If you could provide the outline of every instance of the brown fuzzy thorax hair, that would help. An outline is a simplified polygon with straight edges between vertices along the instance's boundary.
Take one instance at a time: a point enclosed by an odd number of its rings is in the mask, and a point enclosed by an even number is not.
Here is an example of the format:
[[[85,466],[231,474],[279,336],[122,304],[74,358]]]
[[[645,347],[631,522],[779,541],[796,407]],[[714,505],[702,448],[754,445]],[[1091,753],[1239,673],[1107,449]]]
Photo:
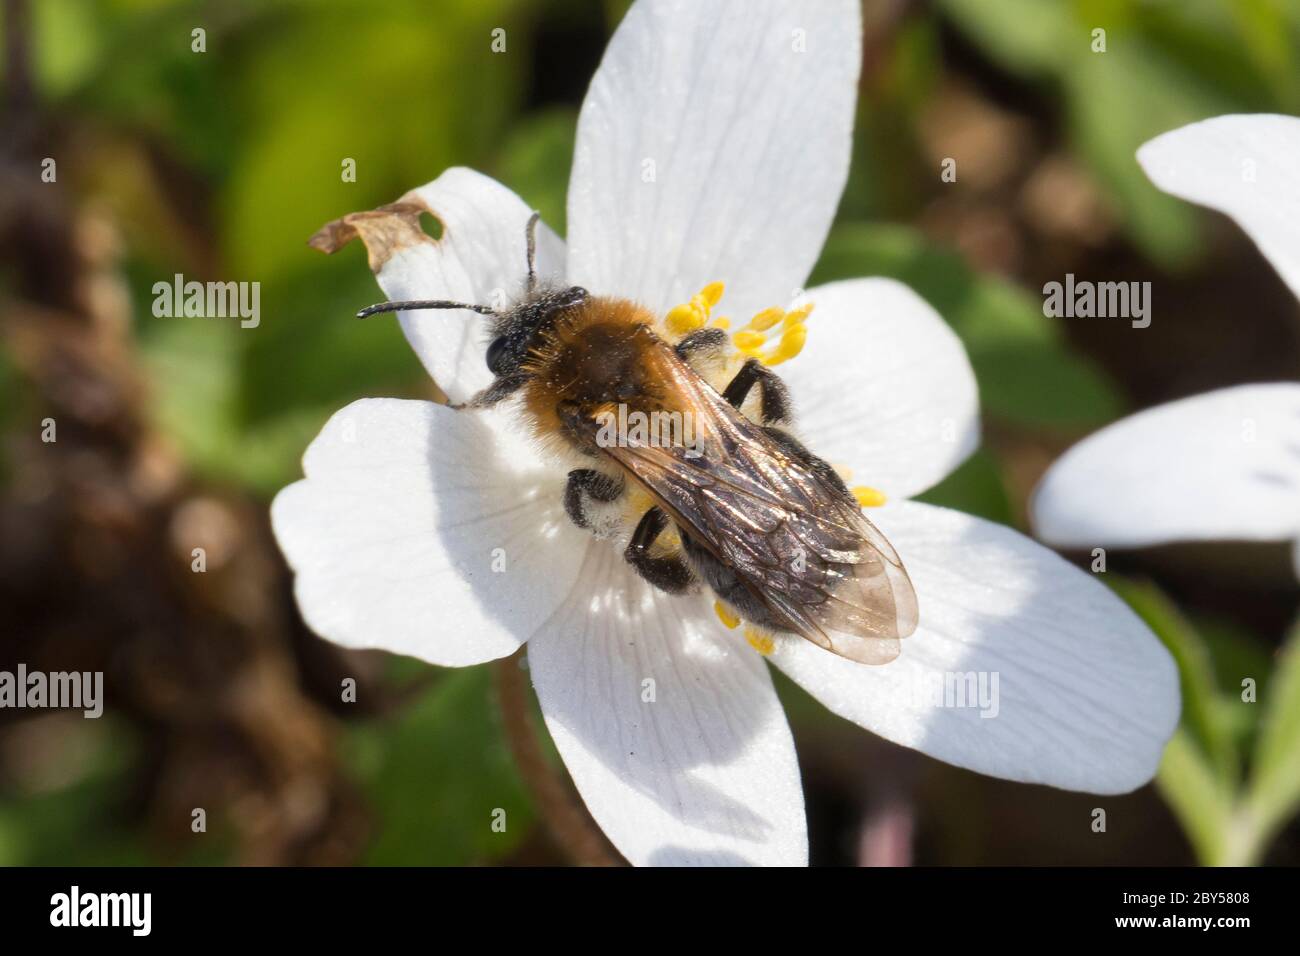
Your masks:
[[[591,418],[603,411],[614,411],[620,403],[643,411],[666,410],[673,397],[654,370],[656,363],[646,361],[646,352],[668,347],[654,330],[655,316],[648,310],[628,300],[596,297],[564,312],[551,328],[541,333],[523,368],[531,374],[524,391],[524,408],[537,435],[547,438],[563,431],[557,408],[561,402],[574,402]]]

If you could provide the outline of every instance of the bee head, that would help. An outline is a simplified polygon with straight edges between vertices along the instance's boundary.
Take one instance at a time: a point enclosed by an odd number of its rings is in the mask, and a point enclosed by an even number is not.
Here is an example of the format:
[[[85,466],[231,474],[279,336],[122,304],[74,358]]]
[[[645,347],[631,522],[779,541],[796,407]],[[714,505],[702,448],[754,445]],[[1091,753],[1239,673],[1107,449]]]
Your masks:
[[[561,289],[539,290],[530,294],[527,298],[509,311],[499,314],[493,326],[493,338],[486,352],[486,362],[489,370],[499,377],[510,374],[518,370],[539,336],[554,326],[556,320],[567,310],[583,304],[588,299],[588,292],[583,288],[575,286]]]
[[[525,238],[526,242],[527,283],[525,297],[519,304],[506,311],[499,311],[489,306],[443,300],[392,301],[370,306],[356,313],[361,319],[378,313],[432,309],[466,309],[493,318],[492,338],[486,353],[486,365],[498,378],[518,372],[538,336],[551,328],[562,313],[585,303],[589,295],[586,289],[576,286],[560,288],[539,288],[535,265],[536,249],[536,229],[540,215],[534,212],[527,221]]]

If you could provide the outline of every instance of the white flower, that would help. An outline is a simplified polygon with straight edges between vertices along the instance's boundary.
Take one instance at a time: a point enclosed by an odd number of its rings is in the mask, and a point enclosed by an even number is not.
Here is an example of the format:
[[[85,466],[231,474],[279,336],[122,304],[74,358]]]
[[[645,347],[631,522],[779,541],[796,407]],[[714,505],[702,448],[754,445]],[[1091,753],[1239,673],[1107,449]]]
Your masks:
[[[347,647],[388,649],[444,666],[471,665],[508,655],[527,640],[530,671],[551,736],[594,818],[631,862],[804,864],[808,854],[802,793],[792,738],[763,657],[720,623],[707,592],[673,598],[644,584],[610,544],[572,526],[560,505],[565,475],[514,429],[508,409],[461,413],[427,401],[360,400],[335,415],[305,454],[305,479],[281,491],[273,506],[274,530],[295,572],[298,603],[313,630]],[[805,352],[781,369],[797,403],[803,440],[827,460],[853,467],[892,501],[871,515],[903,556],[920,601],[920,626],[895,662],[875,667],[849,662],[796,637],[780,638],[768,658],[832,710],[894,742],[993,776],[1103,793],[1126,792],[1150,779],[1180,712],[1176,676],[1169,654],[1105,586],[1011,529],[952,511],[904,500],[947,476],[978,442],[977,388],[961,344],[928,305],[898,282],[863,278],[807,290],[815,309]],[[714,279],[727,282],[727,308],[739,317],[792,301],[818,255],[847,176],[860,55],[857,3],[638,1],[612,38],[581,111],[569,196],[568,243],[541,228],[539,270],[602,294],[634,298],[661,315]],[[526,206],[505,187],[467,169],[453,169],[386,210],[350,216],[328,228],[317,242],[328,249],[359,232],[387,296],[484,302],[521,284]],[[483,319],[468,313],[403,314],[403,328],[432,376],[453,400],[487,384]],[[937,707],[922,696],[965,674],[995,698]],[[444,226],[436,243],[413,225],[420,210],[431,210]]]
[[[1235,386],[1160,405],[1108,426],[1072,448],[1047,471],[1033,496],[1032,513],[1035,528],[1041,539],[1061,547],[1136,547],[1191,540],[1294,541],[1294,568],[1300,577],[1300,382]],[[1167,192],[1226,213],[1239,223],[1290,287],[1300,297],[1300,186],[1295,173],[1300,150],[1300,118],[1275,115],[1228,115],[1202,121],[1161,135],[1140,147],[1137,158],[1152,181]]]

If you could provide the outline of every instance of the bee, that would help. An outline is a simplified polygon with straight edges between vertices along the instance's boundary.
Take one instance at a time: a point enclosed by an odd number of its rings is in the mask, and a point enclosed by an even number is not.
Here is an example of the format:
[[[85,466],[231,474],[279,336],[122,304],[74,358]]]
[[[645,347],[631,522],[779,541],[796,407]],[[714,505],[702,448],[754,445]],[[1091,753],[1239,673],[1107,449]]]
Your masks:
[[[527,284],[520,304],[506,310],[442,300],[387,302],[361,310],[359,317],[400,310],[467,309],[490,318],[492,335],[484,359],[494,378],[488,386],[455,409],[483,408],[516,397],[536,436],[563,441],[589,465],[569,471],[564,496],[565,511],[577,526],[590,530],[600,506],[626,500],[630,487],[643,489],[650,504],[635,525],[622,555],[636,572],[656,588],[675,595],[704,584],[739,617],[764,631],[796,634],[837,655],[860,663],[884,664],[899,654],[899,640],[914,632],[919,611],[913,586],[894,548],[869,520],[835,469],[788,432],[792,410],[786,386],[770,368],[750,357],[719,392],[700,372],[726,355],[726,331],[716,328],[698,329],[672,345],[657,333],[654,314],[630,300],[591,295],[582,287],[539,284],[535,269],[537,213],[526,226]],[[611,442],[607,425],[619,407],[652,419],[657,413],[692,423],[692,442],[658,442],[623,432]],[[740,410],[756,391],[754,421]],[[677,545],[666,550],[661,539],[676,537]]]

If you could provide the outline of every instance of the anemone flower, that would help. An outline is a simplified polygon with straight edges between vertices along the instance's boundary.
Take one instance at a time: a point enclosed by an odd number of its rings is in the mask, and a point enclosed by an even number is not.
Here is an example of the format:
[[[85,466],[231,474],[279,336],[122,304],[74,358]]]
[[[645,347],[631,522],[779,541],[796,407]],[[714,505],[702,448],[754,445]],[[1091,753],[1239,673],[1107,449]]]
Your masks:
[[[1043,540],[1061,547],[1139,547],[1176,542],[1213,540],[1292,541],[1295,570],[1300,577],[1300,382],[1234,386],[1156,406],[1106,427],[1067,451],[1045,474],[1034,494],[1031,511],[1035,530]],[[1276,115],[1227,115],[1199,122],[1164,134],[1143,145],[1136,154],[1148,177],[1163,190],[1230,215],[1246,232],[1296,295],[1300,297],[1300,189],[1294,164],[1300,153],[1300,118]]]
[[[296,596],[305,620],[320,635],[350,648],[382,648],[442,666],[469,666],[510,655],[526,642],[529,670],[547,728],[591,815],[632,864],[805,864],[807,845],[803,797],[792,736],[767,668],[774,664],[834,712],[892,741],[986,775],[1102,793],[1126,792],[1150,779],[1177,720],[1180,702],[1172,659],[1134,614],[1102,584],[1016,531],[954,511],[907,501],[951,472],[975,447],[978,435],[977,389],[964,349],[939,316],[909,289],[891,280],[859,279],[802,290],[832,220],[847,175],[860,55],[860,20],[855,0],[815,3],[638,0],[615,32],[582,105],[568,198],[567,242],[542,225],[537,236],[538,271],[598,293],[634,299],[661,318],[663,336],[718,320],[722,281],[730,314],[757,317],[734,334],[737,351],[780,362],[801,416],[801,436],[821,457],[869,477],[873,519],[904,557],[920,602],[920,624],[895,661],[880,667],[854,663],[790,635],[746,641],[702,591],[672,597],[636,577],[611,541],[575,528],[562,506],[565,472],[519,430],[509,405],[469,411],[423,401],[368,398],[337,412],[305,453],[305,478],[280,492],[271,508],[275,533],[296,575]],[[506,187],[468,169],[452,169],[392,205],[330,223],[313,241],[327,252],[360,235],[380,286],[390,298],[495,303],[522,285],[528,207]],[[484,319],[470,312],[411,312],[399,316],[406,335],[435,381],[453,402],[486,385]],[[418,228],[425,211],[442,223],[437,241]]]

